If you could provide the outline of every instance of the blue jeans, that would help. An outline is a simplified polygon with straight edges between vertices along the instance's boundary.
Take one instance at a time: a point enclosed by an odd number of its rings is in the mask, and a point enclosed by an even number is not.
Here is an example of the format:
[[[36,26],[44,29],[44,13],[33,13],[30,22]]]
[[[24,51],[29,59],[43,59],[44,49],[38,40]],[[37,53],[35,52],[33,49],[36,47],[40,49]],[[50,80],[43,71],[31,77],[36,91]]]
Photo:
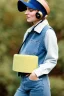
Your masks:
[[[30,78],[26,76],[22,77],[22,79],[19,87],[16,92],[14,96],[51,96],[50,89],[50,85],[49,80],[47,75],[43,75],[43,76],[39,78],[39,79],[34,81],[29,79]]]

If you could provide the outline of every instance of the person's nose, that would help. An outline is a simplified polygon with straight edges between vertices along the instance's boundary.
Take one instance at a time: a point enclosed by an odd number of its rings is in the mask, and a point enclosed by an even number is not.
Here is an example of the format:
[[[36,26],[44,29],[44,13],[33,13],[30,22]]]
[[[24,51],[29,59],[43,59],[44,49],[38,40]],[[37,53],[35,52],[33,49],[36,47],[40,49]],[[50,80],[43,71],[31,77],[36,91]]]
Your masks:
[[[29,14],[29,11],[27,9],[25,12],[25,15]]]

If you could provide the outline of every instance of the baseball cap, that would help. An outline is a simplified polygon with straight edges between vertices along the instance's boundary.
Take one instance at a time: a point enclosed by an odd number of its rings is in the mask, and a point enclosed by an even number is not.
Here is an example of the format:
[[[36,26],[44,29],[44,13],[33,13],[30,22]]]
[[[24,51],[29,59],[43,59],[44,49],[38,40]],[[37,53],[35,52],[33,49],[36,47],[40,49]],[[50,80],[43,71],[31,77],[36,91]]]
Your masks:
[[[39,0],[30,0],[26,2],[23,0],[19,0],[17,4],[18,8],[19,11],[22,12],[28,9],[26,8],[28,7],[32,9],[37,10],[38,10],[42,12],[44,16],[48,14],[48,12],[45,7],[47,6],[43,6],[40,2],[37,1]],[[43,3],[47,3],[43,0],[40,0],[45,2],[41,2]]]

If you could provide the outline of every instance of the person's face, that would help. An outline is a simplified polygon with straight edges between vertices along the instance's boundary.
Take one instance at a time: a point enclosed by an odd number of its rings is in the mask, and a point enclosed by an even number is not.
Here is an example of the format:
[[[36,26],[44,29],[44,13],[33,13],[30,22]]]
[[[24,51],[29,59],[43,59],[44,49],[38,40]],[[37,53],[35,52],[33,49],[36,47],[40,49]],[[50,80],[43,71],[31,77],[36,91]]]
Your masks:
[[[30,8],[27,7],[27,11],[26,9],[25,13],[27,21],[27,22],[31,23],[32,21],[34,24],[38,22],[40,20],[36,18],[36,12],[38,12],[38,10],[34,10]]]

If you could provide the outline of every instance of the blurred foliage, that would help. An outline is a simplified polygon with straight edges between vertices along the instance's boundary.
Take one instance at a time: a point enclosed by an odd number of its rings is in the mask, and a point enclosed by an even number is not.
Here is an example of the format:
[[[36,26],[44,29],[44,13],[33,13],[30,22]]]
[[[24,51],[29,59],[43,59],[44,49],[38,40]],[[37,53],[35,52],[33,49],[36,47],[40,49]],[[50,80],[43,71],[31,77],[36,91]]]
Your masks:
[[[59,47],[59,55],[58,66],[63,74],[64,76],[64,45],[63,47],[64,43],[64,40],[62,40],[58,43]]]
[[[50,78],[51,84],[51,92],[52,92],[51,96],[64,96],[64,80],[59,77],[55,78],[57,77],[54,78],[52,77]]]
[[[51,13],[49,18],[51,22],[51,25],[54,26],[55,30],[56,29],[64,30],[64,23],[63,19],[64,11],[64,6],[63,8],[64,4],[64,0],[48,0],[49,2],[49,4],[51,9]]]
[[[22,42],[23,36],[26,30],[30,25],[26,22],[26,19],[24,13],[18,12],[17,7],[17,0],[0,0],[0,95],[3,96],[13,96],[14,93],[16,89],[19,85],[19,80],[21,79],[18,79],[16,73],[12,71],[13,57],[14,54],[17,53],[20,46]],[[64,47],[64,23],[63,18],[64,14],[64,10],[63,3],[64,5],[64,0],[47,0],[49,3],[51,10],[51,12],[49,16],[48,15],[48,19],[50,24],[54,29],[57,35],[59,48],[59,58],[57,66],[57,70],[56,71],[59,69],[61,71],[61,76],[63,76],[62,74],[64,74],[64,49],[63,51]],[[53,78],[51,78],[52,82],[51,80],[52,90],[52,96],[62,96],[64,95],[63,88],[64,88],[63,86],[64,82],[59,78],[58,80]],[[60,92],[60,95],[57,93]],[[58,85],[58,84],[62,84],[60,85]],[[62,87],[60,86],[62,85]],[[61,80],[61,83],[60,82]]]

